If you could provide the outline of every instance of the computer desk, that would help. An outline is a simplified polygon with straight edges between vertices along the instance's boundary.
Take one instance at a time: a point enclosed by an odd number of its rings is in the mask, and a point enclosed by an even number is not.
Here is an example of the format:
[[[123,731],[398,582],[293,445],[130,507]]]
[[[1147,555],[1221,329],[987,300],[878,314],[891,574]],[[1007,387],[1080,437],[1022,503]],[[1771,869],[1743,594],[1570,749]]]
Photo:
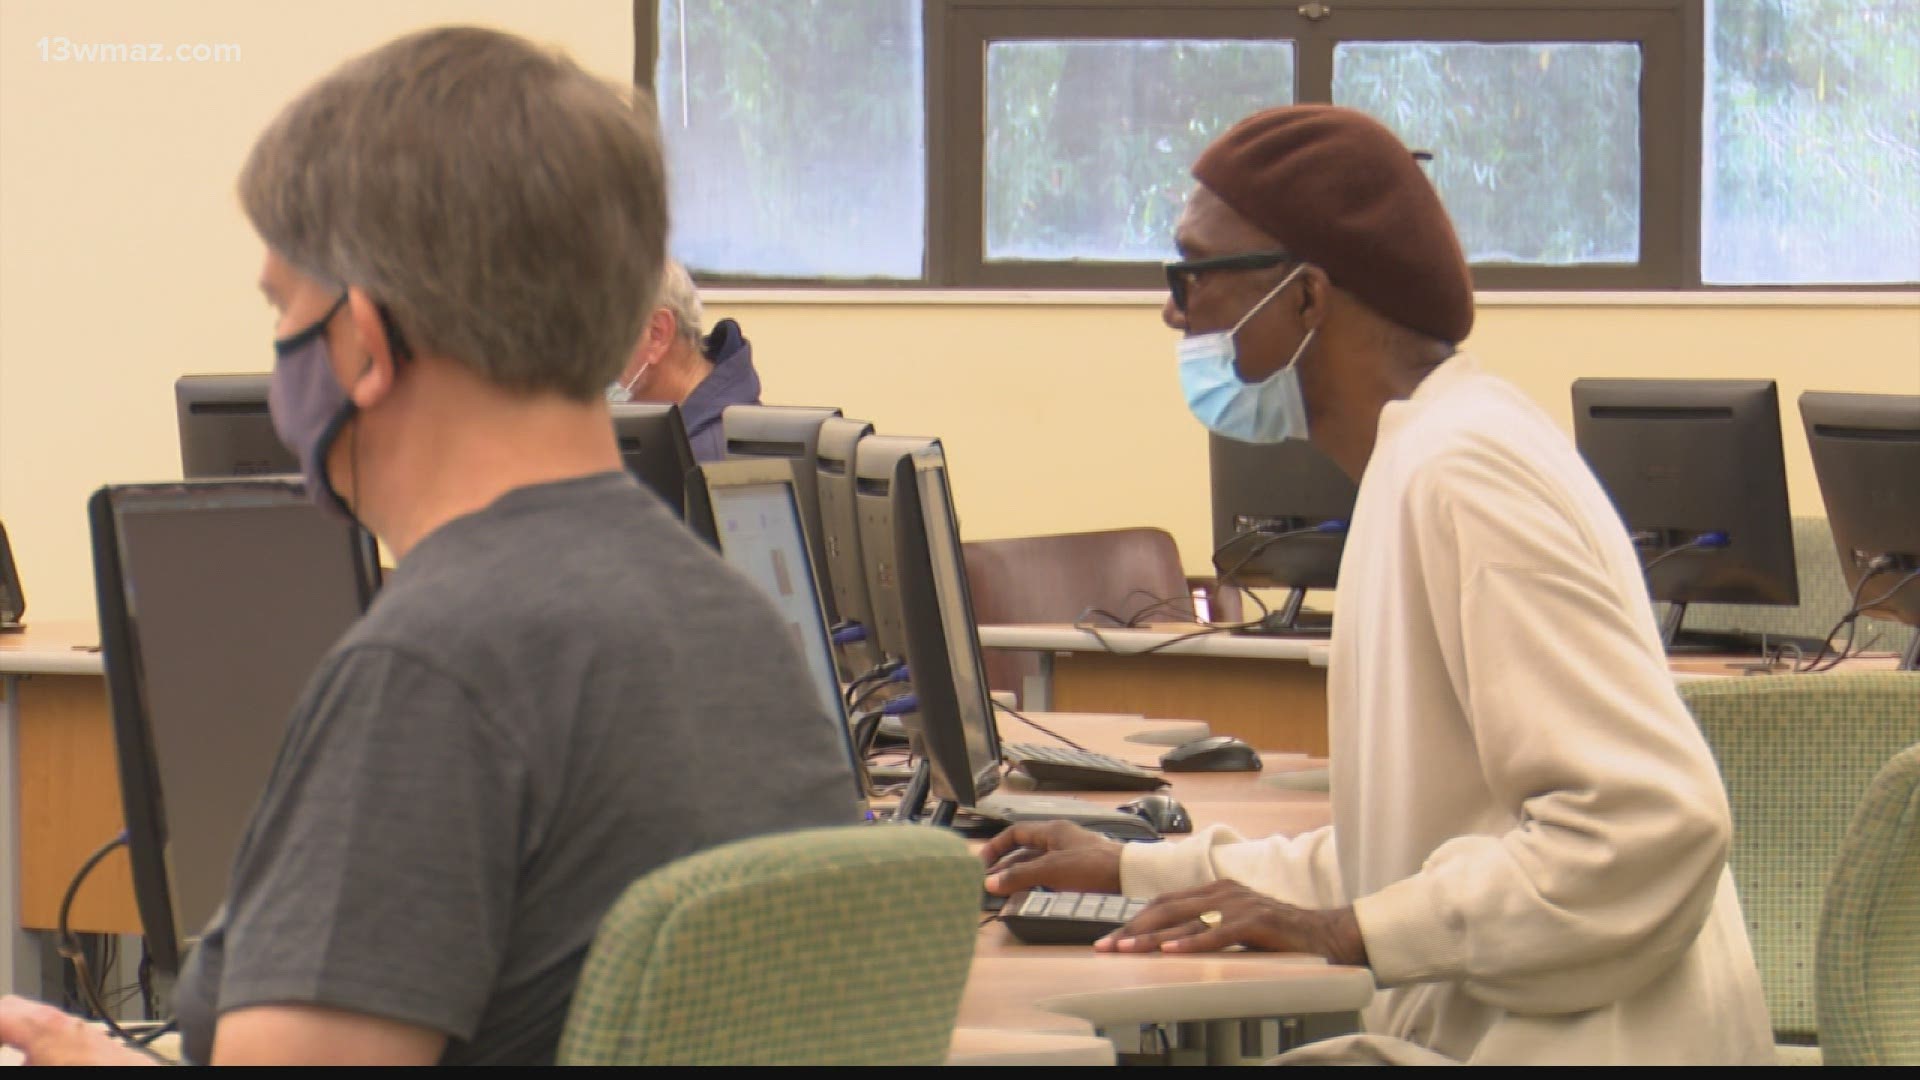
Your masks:
[[[1022,705],[1041,711],[1068,713],[1129,713],[1205,721],[1215,733],[1237,736],[1263,750],[1327,754],[1326,637],[1287,637],[1220,632],[1186,637],[1205,628],[1183,624],[1154,624],[1149,628],[1100,628],[1097,632],[1068,625],[984,625],[978,628],[981,647],[1030,651],[1038,654],[1041,673],[1021,694]]]
[[[0,868],[0,981],[6,990],[40,992],[40,942],[29,932],[56,930],[60,901],[73,875],[91,852],[123,830],[123,820],[110,712],[96,627],[87,623],[30,622],[22,632],[0,635],[0,781],[7,786],[0,803],[0,842],[7,846]],[[69,924],[78,933],[140,934],[127,855],[121,850],[99,863],[74,901]]]
[[[1207,723],[1214,733],[1236,735],[1261,749],[1324,755],[1328,752],[1326,674],[1331,650],[1327,637],[1287,637],[1217,633],[1188,638],[1202,627],[1179,624],[1155,624],[1146,628],[1100,628],[1097,632],[1068,625],[982,625],[978,629],[982,647],[1036,652],[1041,673],[1024,688],[1022,704],[1040,711],[1071,713],[1129,713],[1158,718],[1189,718]],[[1792,673],[1789,665],[1757,670],[1753,658],[1687,654],[1669,659],[1676,681]],[[1899,658],[1890,652],[1854,656],[1834,670],[1894,670]]]
[[[1188,956],[1097,953],[1084,946],[1029,946],[1012,939],[999,923],[987,923],[980,932],[973,969],[962,1002],[959,1021],[976,1053],[993,1031],[1082,1035],[1099,1030],[1123,1053],[1139,1053],[1142,1026],[1180,1025],[1185,1052],[1213,1064],[1240,1063],[1242,1020],[1356,1012],[1372,997],[1373,981],[1366,969],[1329,965],[1312,956],[1239,952]],[[1323,760],[1295,754],[1268,753],[1260,772],[1167,774],[1167,791],[1186,806],[1198,827],[1225,822],[1250,837],[1280,833],[1291,835],[1327,824],[1331,812],[1325,793],[1289,790],[1264,782],[1273,774],[1325,764]],[[1053,713],[1032,718],[1089,749],[1150,765],[1164,749],[1165,722],[1121,715]],[[1059,792],[1111,807],[1137,797],[1139,792],[1075,792]]]

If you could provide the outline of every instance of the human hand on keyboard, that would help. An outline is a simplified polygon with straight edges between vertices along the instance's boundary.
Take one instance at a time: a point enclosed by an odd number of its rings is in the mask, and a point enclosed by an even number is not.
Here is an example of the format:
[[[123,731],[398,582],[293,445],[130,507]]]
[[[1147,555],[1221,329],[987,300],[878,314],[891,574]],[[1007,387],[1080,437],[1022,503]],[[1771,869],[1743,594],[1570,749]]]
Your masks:
[[[1119,891],[1121,844],[1070,822],[1060,821],[1015,822],[988,841],[980,852],[987,867],[986,891],[1007,897],[1028,889],[1041,888],[1111,894]]]
[[[1353,909],[1318,910],[1295,907],[1234,881],[1220,880],[1192,889],[1162,894],[1117,930],[1093,943],[1096,950],[1126,952],[1196,952],[1217,951],[1237,946],[1263,951],[1319,954],[1334,963],[1364,965],[1368,958]]]
[[[66,1013],[54,1006],[15,995],[0,997],[0,1041],[19,1054],[21,1065],[154,1065],[155,1059],[116,1040],[102,1027]]]

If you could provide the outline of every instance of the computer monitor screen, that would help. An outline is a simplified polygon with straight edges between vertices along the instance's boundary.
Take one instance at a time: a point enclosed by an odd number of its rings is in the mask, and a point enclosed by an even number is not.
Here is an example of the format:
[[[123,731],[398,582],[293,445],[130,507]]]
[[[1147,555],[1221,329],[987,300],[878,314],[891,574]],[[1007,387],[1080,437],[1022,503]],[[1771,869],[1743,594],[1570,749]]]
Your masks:
[[[0,631],[20,629],[23,625],[23,617],[25,609],[25,597],[19,578],[4,524],[0,524]]]
[[[273,427],[268,408],[269,373],[249,374],[192,374],[182,376],[175,381],[176,410],[183,474],[187,479],[264,475],[299,474],[299,460],[281,442]]]
[[[1677,633],[1685,605],[1699,602],[1790,605],[1798,603],[1798,585],[1783,459],[1776,384],[1771,380],[1582,378],[1573,382],[1572,397],[1576,446],[1613,501],[1643,560],[1652,598],[1673,605],[1662,633],[1670,647],[1686,644],[1686,637]]]
[[[989,689],[983,666],[944,452],[935,441],[910,453],[907,474],[894,489],[894,525],[907,654],[922,749],[929,767],[929,788],[950,809],[970,808],[999,784],[1001,752]]]
[[[816,462],[820,429],[825,420],[840,416],[839,408],[765,405],[732,405],[721,413],[727,459],[778,459],[790,462],[812,553],[812,559],[829,626],[841,620],[828,575],[829,565],[819,500]]]
[[[821,423],[816,451],[815,466],[822,546],[826,557],[827,579],[839,621],[867,626],[873,620],[860,539],[859,514],[856,504],[854,462],[859,443],[875,431],[868,421],[831,417]]]
[[[1844,576],[1858,604],[1880,602],[1863,613],[1920,627],[1920,517],[1920,395],[1807,392],[1800,396],[1799,405],[1816,474]],[[1920,635],[1914,636],[1901,665],[1912,669],[1920,652]]]
[[[296,480],[254,479],[106,487],[89,501],[100,631],[137,904],[153,965],[164,974],[178,973],[181,957],[221,903],[243,830],[280,750],[288,719],[321,658],[366,608],[378,570],[356,530],[316,507]]]
[[[676,516],[687,521],[687,480],[696,463],[678,405],[672,403],[628,402],[609,405],[621,457],[632,474],[664,501]],[[712,535],[690,522],[711,541]]]
[[[1291,589],[1293,594],[1267,628],[1278,631],[1325,632],[1329,620],[1300,617],[1305,589],[1332,589],[1337,582],[1346,532],[1354,507],[1358,487],[1325,453],[1303,439],[1256,445],[1213,434],[1209,452],[1215,569],[1225,587],[1233,584]]]
[[[864,767],[853,741],[824,614],[811,571],[809,546],[789,465],[775,461],[709,462],[698,469],[715,521],[721,554],[725,560],[759,585],[774,602],[799,643],[819,699],[820,711],[834,726],[846,752],[859,800],[867,799],[866,785],[860,779]]]
[[[912,481],[911,453],[937,444],[937,440],[923,437],[872,435],[859,441],[855,459],[855,502],[859,520],[859,535],[870,609],[869,641],[885,660],[905,661],[906,653],[897,566],[895,560],[895,489]]]

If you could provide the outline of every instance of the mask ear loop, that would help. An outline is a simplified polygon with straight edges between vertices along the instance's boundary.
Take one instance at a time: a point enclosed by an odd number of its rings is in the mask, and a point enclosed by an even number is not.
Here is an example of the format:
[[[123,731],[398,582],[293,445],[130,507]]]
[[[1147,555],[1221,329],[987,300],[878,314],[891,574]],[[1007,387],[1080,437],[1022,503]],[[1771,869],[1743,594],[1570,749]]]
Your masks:
[[[375,306],[383,331],[387,336],[391,356],[395,364],[396,372],[400,363],[413,359],[412,351],[387,305],[376,301]],[[343,432],[349,440],[349,477],[356,499],[359,492],[357,461],[357,421],[350,431]],[[340,500],[355,522],[365,528],[353,506],[344,499]],[[370,371],[373,365],[373,357],[369,354],[356,382]],[[359,411],[356,407],[353,421],[359,420]],[[347,297],[343,294],[341,302],[345,302]]]

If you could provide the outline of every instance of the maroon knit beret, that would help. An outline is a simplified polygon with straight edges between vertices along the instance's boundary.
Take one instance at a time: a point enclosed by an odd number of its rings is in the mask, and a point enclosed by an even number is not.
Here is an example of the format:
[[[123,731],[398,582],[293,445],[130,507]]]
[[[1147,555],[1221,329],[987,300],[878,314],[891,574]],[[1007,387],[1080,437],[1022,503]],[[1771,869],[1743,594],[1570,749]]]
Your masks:
[[[1447,213],[1418,161],[1391,131],[1362,112],[1336,106],[1312,104],[1268,109],[1239,121],[1204,150],[1192,169],[1193,176],[1243,217],[1272,235],[1289,253],[1324,270],[1335,283],[1390,320],[1431,337],[1454,344],[1467,338],[1474,316],[1471,276]]]

